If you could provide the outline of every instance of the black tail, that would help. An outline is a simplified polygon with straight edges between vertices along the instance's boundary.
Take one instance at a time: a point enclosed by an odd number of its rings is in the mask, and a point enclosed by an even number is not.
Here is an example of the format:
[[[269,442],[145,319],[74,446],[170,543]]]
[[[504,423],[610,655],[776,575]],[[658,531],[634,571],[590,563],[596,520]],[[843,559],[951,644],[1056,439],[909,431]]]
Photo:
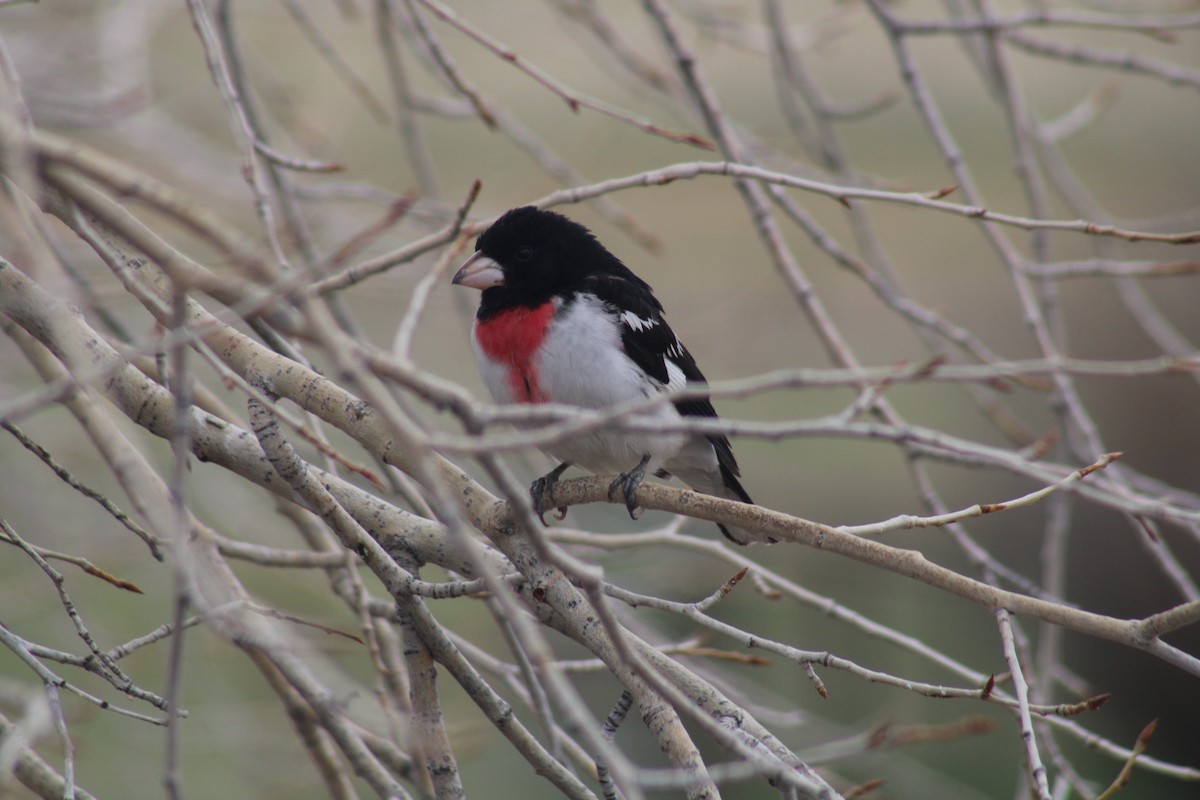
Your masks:
[[[753,504],[753,501],[738,480],[738,473],[732,470],[723,462],[719,462],[719,466],[721,475],[724,485],[734,493],[740,501],[749,504]]]
[[[718,455],[720,475],[725,488],[737,499],[748,504],[753,504],[753,501],[738,480],[737,466],[734,460],[727,440],[722,437],[723,448],[715,440],[713,443]],[[740,545],[744,545],[751,541],[745,532],[739,530],[739,535],[735,536],[725,524],[717,523],[722,534],[733,543]],[[723,449],[728,453],[728,459],[720,457]],[[774,542],[774,539],[767,539],[768,542]]]

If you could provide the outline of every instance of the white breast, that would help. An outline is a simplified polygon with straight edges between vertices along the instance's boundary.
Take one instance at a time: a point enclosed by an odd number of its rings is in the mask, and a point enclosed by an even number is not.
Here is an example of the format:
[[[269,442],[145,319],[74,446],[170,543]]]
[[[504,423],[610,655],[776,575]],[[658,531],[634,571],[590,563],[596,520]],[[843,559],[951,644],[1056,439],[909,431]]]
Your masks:
[[[651,396],[663,389],[662,385],[645,374],[623,352],[618,319],[605,310],[597,297],[580,296],[554,317],[535,362],[539,385],[551,402],[601,409]],[[552,456],[597,473],[625,471],[635,466],[645,453],[652,455],[648,470],[654,472],[681,449],[687,437],[681,434],[655,434],[605,430],[579,435],[544,449]],[[476,347],[476,356],[485,382],[497,403],[510,404],[514,399],[502,367],[492,362]],[[648,417],[666,423],[678,420],[679,414],[672,405],[666,404]],[[671,373],[672,385],[684,376]]]

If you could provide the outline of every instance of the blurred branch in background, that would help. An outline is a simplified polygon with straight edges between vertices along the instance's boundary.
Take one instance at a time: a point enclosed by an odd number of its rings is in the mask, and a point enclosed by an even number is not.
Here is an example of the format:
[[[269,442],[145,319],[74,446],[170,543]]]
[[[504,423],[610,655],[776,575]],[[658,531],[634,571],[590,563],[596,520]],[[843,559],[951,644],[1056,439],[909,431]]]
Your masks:
[[[1168,798],[1194,794],[1200,721],[1200,423],[1200,205],[1192,163],[1200,115],[1200,11],[1192,1],[1095,7],[963,0],[943,4],[560,0],[534,5],[432,0],[343,0],[333,4],[119,1],[0,6],[0,323],[5,334],[0,372],[0,791],[40,797],[745,797]],[[476,235],[507,207],[554,206],[592,225],[667,298],[673,324],[703,356],[724,421],[688,419],[678,429],[736,436],[755,507],[648,482],[637,491],[643,522],[609,506],[609,475],[564,480],[553,488],[560,521],[542,526],[525,487],[544,467],[537,446],[604,429],[663,430],[645,415],[695,389],[597,413],[558,405],[498,407],[482,402],[466,345],[472,310],[446,284]],[[698,519],[769,532],[778,544],[737,549]]]

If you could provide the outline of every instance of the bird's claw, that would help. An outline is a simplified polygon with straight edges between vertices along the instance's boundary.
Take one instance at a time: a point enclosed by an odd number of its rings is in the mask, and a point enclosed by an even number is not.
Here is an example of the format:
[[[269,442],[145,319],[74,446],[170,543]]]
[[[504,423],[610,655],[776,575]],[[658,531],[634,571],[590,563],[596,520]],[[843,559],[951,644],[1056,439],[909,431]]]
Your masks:
[[[632,520],[637,520],[640,516],[642,511],[638,506],[635,499],[636,491],[643,479],[650,456],[646,454],[634,468],[617,476],[610,484],[608,492],[610,499],[614,499],[619,490]]]
[[[543,507],[542,498],[549,489],[552,497],[552,489],[553,483],[546,480],[545,476],[535,479],[530,487],[530,494],[533,510],[538,519],[543,525],[547,525],[544,515],[547,509]]]
[[[544,506],[542,500],[547,493],[551,502],[550,508],[554,508],[553,488],[559,477],[568,467],[570,463],[563,463],[545,475],[534,480],[530,486],[530,496],[534,513],[543,525],[547,525],[544,515],[548,509]],[[567,511],[566,507],[558,506],[555,516],[560,521],[565,518]]]

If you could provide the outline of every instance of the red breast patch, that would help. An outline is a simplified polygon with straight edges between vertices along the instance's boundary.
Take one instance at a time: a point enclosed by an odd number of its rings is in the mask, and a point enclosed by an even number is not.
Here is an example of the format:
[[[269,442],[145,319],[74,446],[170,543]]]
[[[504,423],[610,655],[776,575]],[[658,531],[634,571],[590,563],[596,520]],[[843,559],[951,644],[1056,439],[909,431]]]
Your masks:
[[[555,305],[552,301],[533,308],[517,307],[495,314],[483,322],[477,322],[474,333],[481,350],[491,360],[505,365],[509,386],[518,402],[547,402],[548,398],[540,386],[534,358],[545,337],[555,311]]]

